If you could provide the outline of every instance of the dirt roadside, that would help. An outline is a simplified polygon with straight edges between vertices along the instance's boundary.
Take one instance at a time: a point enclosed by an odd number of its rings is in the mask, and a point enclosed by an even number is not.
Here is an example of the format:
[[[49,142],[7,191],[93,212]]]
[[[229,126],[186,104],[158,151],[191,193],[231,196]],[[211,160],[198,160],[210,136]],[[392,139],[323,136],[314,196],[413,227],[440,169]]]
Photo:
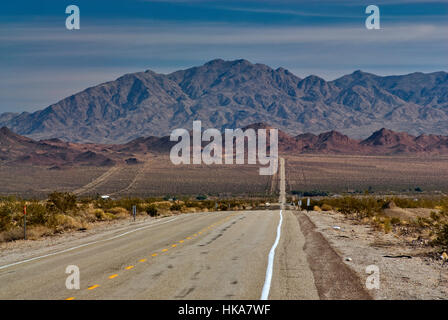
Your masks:
[[[363,281],[358,276],[351,268],[344,264],[339,256],[320,232],[316,230],[315,226],[308,216],[300,213],[295,213],[296,217],[300,223],[300,227],[305,237],[305,241],[304,250],[307,256],[308,263],[313,273],[315,285],[318,291],[319,298],[325,300],[371,300],[372,298],[363,285]]]
[[[315,230],[321,234],[342,259],[344,263],[357,273],[363,284],[369,275],[366,271],[366,267],[370,265],[378,266],[380,274],[380,288],[367,291],[375,299],[402,300],[419,300],[423,299],[436,300],[448,300],[448,264],[442,265],[442,262],[432,259],[423,253],[424,249],[411,246],[392,234],[387,234],[373,230],[370,226],[357,224],[338,213],[326,213],[312,211],[297,213],[306,224],[306,216],[315,226]]]

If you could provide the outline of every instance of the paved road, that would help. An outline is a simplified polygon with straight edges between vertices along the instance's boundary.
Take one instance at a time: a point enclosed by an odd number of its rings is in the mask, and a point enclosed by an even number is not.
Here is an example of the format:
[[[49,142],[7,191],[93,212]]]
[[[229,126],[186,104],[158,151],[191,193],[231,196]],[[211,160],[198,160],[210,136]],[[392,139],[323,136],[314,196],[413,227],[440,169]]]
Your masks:
[[[70,251],[0,269],[0,299],[65,299],[71,297],[80,299],[259,299],[264,282],[269,252],[274,241],[279,220],[279,211],[250,211],[246,212],[231,212],[190,215],[126,235],[112,240],[96,243]],[[68,290],[65,286],[66,277],[65,268],[69,265],[76,265],[80,268],[81,290]],[[276,297],[287,297],[288,293],[279,288],[271,292]],[[304,292],[302,296],[314,297],[313,294]],[[307,280],[312,285],[311,278]]]
[[[283,210],[277,210],[203,213],[160,219],[150,225],[135,225],[125,231],[119,229],[113,234],[107,234],[93,241],[86,237],[82,245],[67,243],[64,252],[56,251],[43,257],[31,255],[29,261],[19,261],[14,264],[0,266],[0,299],[247,299],[259,299],[263,297],[271,299],[365,299],[370,298],[361,286],[361,282],[320,235],[303,212]],[[80,271],[80,290],[70,290],[66,288],[66,268],[70,265],[76,265]],[[284,202],[284,161],[280,163],[280,199]]]
[[[65,252],[6,267],[0,265],[0,299],[136,299],[260,299],[265,282],[269,254],[276,238],[280,215],[278,210],[207,213],[182,216],[174,220],[164,219],[149,227],[109,240],[114,235],[108,235],[101,241]],[[307,221],[301,223],[300,219],[306,219],[305,214],[292,211],[282,211],[283,220],[279,242],[275,253],[269,299],[368,298],[362,288],[359,281],[323,239],[318,239]],[[64,271],[68,265],[76,265],[80,268],[81,290],[68,290],[65,285],[67,275]]]

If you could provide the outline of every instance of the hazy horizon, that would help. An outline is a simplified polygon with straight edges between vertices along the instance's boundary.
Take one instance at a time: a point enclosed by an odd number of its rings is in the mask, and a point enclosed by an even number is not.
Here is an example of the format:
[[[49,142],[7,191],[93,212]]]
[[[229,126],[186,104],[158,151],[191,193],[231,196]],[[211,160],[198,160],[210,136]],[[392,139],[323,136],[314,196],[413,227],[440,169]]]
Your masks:
[[[418,0],[376,1],[381,13],[381,30],[369,30],[365,29],[365,9],[370,2],[347,1],[310,3],[306,1],[187,1],[178,0],[138,1],[108,1],[106,6],[102,1],[77,1],[81,14],[81,29],[69,31],[65,27],[65,7],[69,4],[51,0],[36,3],[28,0],[20,3],[4,3],[0,15],[0,67],[3,75],[0,79],[0,113],[30,111],[42,109],[70,95],[97,84],[113,80],[124,74],[150,69],[161,74],[200,65],[217,58],[232,60],[243,58],[255,63],[262,63],[274,68],[282,67],[302,78],[313,74],[330,81],[359,69],[380,76],[409,74],[415,72],[427,73],[448,70],[448,35],[447,31],[448,1],[423,2]]]

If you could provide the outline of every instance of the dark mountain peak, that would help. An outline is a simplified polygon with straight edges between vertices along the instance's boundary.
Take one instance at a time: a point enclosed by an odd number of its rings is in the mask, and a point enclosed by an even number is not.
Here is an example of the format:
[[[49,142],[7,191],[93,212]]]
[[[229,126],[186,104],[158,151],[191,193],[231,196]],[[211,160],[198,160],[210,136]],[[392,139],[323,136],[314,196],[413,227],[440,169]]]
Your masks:
[[[220,58],[216,58],[218,59],[214,59],[209,61],[204,64],[204,66],[210,66],[223,65],[225,62],[226,61]]]
[[[270,129],[274,128],[270,125],[266,123],[262,122],[258,122],[258,123],[251,124],[246,126],[242,128],[242,130],[251,129],[257,130],[260,129]]]
[[[254,64],[249,61],[245,59],[239,59],[232,61],[232,65],[240,65],[251,66],[256,65],[258,64]],[[258,65],[260,65],[259,63]]]
[[[317,135],[316,135],[312,133],[303,133],[298,135],[294,138],[299,139],[306,139],[317,138]]]
[[[293,75],[289,70],[282,67],[278,67],[280,68],[275,69],[276,72],[280,74],[291,75]]]
[[[309,75],[300,81],[299,85],[303,83],[310,84],[312,85],[317,84],[321,85],[327,82],[322,78],[318,76],[314,75]]]
[[[366,145],[381,146],[379,145],[386,146],[397,145],[401,144],[410,146],[415,144],[414,140],[415,137],[404,132],[397,132],[384,128],[383,128],[373,133],[370,137],[369,137],[361,142],[361,144]]]
[[[347,136],[337,131],[333,130],[330,131],[326,132],[325,132],[318,135],[318,139],[323,142],[326,141],[348,141],[350,138]]]
[[[0,128],[0,134],[8,136],[10,136],[14,134],[8,127],[4,126]]]
[[[35,142],[31,139],[17,134],[4,125],[0,130],[0,143],[3,144],[7,144],[24,143]]]
[[[365,72],[361,70],[357,70],[352,73],[341,77],[331,82],[333,83],[338,87],[345,89],[347,89],[356,85],[360,85],[369,87],[376,84],[376,81],[379,77],[373,74]]]
[[[369,74],[365,72],[360,69],[355,70],[352,74],[355,77],[360,77],[368,75]]]

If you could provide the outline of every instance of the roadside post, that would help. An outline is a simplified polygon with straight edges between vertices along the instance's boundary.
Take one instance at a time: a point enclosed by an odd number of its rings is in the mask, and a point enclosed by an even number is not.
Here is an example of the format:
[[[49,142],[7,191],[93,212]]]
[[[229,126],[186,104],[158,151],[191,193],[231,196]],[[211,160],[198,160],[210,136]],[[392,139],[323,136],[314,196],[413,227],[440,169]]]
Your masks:
[[[310,208],[310,198],[307,198],[307,209],[309,212]]]
[[[24,220],[24,237],[25,241],[27,239],[26,228],[26,208],[27,208],[25,204],[23,208]]]
[[[300,211],[302,210],[302,200],[299,200],[298,202],[298,206]]]
[[[134,221],[136,220],[136,205],[133,205],[132,208],[132,210]]]

